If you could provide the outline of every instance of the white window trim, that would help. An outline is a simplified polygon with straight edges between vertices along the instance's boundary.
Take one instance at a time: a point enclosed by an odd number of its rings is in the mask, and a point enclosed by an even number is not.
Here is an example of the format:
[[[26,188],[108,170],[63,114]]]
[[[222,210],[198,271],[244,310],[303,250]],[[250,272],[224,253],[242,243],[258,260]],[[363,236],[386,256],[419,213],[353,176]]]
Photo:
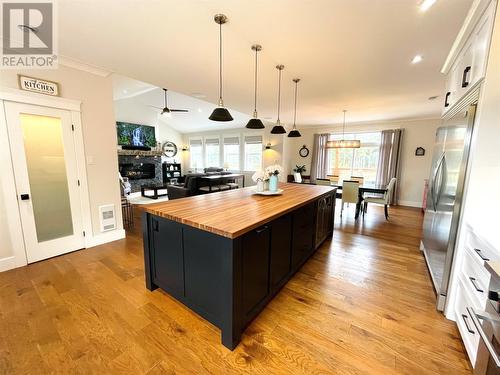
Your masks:
[[[254,171],[246,170],[245,162],[246,148],[245,137],[248,136],[261,136],[262,138],[262,149],[261,151],[262,155],[261,160],[261,164],[260,168],[263,169],[264,157],[263,150],[264,152],[264,132],[260,131],[258,132],[243,132],[240,140],[241,146],[243,150],[241,157],[242,162],[241,167],[242,165],[242,172],[256,172]]]

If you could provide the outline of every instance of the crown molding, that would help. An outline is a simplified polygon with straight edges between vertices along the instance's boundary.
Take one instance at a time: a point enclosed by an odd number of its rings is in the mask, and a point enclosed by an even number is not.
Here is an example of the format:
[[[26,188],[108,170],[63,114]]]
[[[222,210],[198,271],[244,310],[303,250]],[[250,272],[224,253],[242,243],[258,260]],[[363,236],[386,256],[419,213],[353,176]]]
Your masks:
[[[87,72],[98,76],[105,77],[109,76],[113,72],[103,68],[92,65],[70,58],[66,56],[59,55],[58,57],[60,65]]]

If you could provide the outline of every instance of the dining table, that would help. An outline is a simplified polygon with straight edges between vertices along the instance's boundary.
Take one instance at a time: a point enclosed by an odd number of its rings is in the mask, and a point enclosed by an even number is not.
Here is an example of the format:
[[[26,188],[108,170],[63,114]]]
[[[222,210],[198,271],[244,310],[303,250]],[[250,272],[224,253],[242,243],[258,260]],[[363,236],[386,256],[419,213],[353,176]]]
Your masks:
[[[212,192],[212,188],[214,184],[214,183],[219,184],[225,181],[229,180],[233,180],[240,179],[242,187],[245,187],[244,180],[244,174],[232,173],[226,173],[228,174],[223,174],[209,175],[197,177],[201,180],[208,182],[209,192]]]
[[[356,208],[355,219],[358,219],[361,210],[363,198],[365,193],[381,195],[384,195],[387,190],[387,185],[365,182],[367,183],[359,184],[358,201],[356,204]],[[342,182],[331,182],[331,186],[336,188],[341,191],[342,189]]]

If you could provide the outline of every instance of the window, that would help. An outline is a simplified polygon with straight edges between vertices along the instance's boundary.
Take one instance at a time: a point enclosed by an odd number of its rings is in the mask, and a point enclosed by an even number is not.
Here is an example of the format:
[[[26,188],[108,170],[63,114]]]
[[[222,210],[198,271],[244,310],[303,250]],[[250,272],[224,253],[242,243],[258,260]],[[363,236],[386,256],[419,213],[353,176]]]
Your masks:
[[[262,136],[245,136],[244,141],[244,150],[245,154],[244,161],[244,171],[254,171],[262,169]]]
[[[371,133],[349,134],[345,134],[345,139],[359,139],[361,142],[361,147],[358,149],[328,149],[328,174],[338,175],[342,179],[348,179],[352,176],[357,176],[364,177],[364,182],[375,182],[376,178],[379,154],[379,150],[381,139],[381,132],[373,132]],[[329,137],[334,140],[342,139],[342,134],[333,134]]]
[[[220,167],[220,143],[219,138],[205,138],[205,163],[206,167]]]
[[[228,137],[224,137],[223,146],[224,167],[230,170],[240,170],[240,144],[238,136],[230,136]]]
[[[203,168],[203,147],[202,140],[200,139],[190,139],[189,143],[190,151],[190,168],[195,169],[199,168]]]

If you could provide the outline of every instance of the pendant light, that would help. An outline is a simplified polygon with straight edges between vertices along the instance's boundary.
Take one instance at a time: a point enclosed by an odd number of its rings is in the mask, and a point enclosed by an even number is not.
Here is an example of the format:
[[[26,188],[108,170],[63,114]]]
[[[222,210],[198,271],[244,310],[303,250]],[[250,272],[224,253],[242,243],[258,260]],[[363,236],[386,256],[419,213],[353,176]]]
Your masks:
[[[212,113],[209,117],[210,120],[215,121],[219,121],[223,122],[227,121],[231,121],[234,119],[229,112],[224,106],[223,102],[222,91],[223,84],[222,79],[222,25],[226,23],[229,19],[223,14],[217,14],[214,16],[214,20],[219,26],[219,96],[218,107],[214,109]]]
[[[278,95],[278,109],[276,125],[272,128],[271,133],[272,134],[285,134],[286,132],[285,128],[281,125],[280,120],[280,110],[281,90],[281,78],[282,70],[284,69],[284,65],[277,65],[276,68],[278,69],[279,73]]]
[[[261,129],[266,128],[262,122],[258,117],[257,110],[257,83],[258,57],[257,59],[258,52],[262,50],[262,46],[255,43],[251,48],[255,53],[255,61],[254,96],[254,107],[253,118],[247,123],[246,128],[251,129]]]
[[[295,89],[294,108],[294,118],[293,129],[289,132],[288,137],[301,137],[301,136],[300,132],[296,129],[296,122],[297,102],[297,98],[298,82],[301,80],[298,78],[293,79],[293,81],[295,84]]]
[[[360,148],[361,144],[360,145],[360,140],[345,140],[345,126],[346,110],[343,110],[344,117],[343,124],[343,131],[342,140],[339,140],[327,141],[325,147],[328,148]]]

